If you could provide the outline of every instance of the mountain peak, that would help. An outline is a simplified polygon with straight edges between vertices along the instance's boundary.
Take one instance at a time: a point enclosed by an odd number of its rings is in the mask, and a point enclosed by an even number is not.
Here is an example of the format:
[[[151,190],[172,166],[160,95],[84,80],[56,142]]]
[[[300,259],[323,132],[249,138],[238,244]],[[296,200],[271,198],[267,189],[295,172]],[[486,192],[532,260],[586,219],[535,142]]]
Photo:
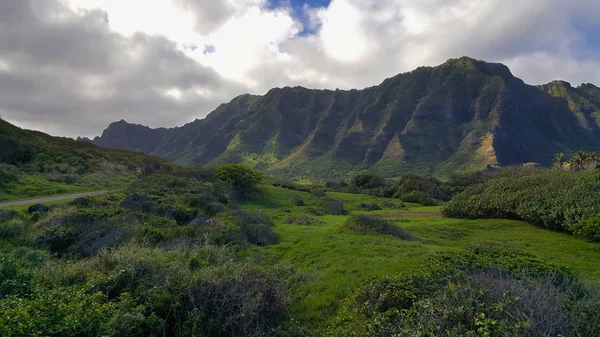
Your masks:
[[[387,79],[379,85],[361,90],[340,91],[307,89],[300,87],[273,88],[264,96],[242,95],[220,106],[203,120],[175,129],[152,129],[123,122],[111,126],[95,144],[141,151],[184,164],[216,166],[227,163],[242,163],[265,170],[274,175],[313,179],[337,177],[366,169],[388,176],[409,172],[438,174],[465,169],[483,169],[487,164],[514,165],[532,161],[550,165],[554,153],[581,150],[600,151],[600,121],[590,118],[582,122],[578,112],[600,110],[600,91],[591,87],[585,92],[560,81],[549,87],[531,87],[512,75],[508,67],[499,63],[490,63],[466,57],[449,60],[436,67],[425,67]],[[563,98],[566,94],[586,97],[569,105]]]
[[[464,57],[450,59],[438,67],[449,67],[463,69],[473,71],[478,71],[491,76],[498,76],[506,78],[514,77],[509,68],[505,65],[501,63],[486,62],[486,61],[479,60],[466,56],[462,56]]]

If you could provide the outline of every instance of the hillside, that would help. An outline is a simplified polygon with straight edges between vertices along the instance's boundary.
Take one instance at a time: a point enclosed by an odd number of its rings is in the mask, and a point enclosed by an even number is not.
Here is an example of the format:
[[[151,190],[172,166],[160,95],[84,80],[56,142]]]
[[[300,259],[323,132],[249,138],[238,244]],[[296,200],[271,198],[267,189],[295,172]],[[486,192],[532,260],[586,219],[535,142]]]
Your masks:
[[[53,137],[43,133],[21,129],[0,119],[0,201],[4,201],[32,197],[118,188],[123,187],[138,178],[156,172],[163,172],[171,170],[171,165],[160,159],[129,151],[105,149],[88,142],[78,142],[72,139]]]
[[[271,89],[265,96],[242,95],[219,107],[205,118],[174,129],[152,129],[122,121],[111,124],[101,137],[97,137],[93,142],[101,146],[140,151],[182,164],[214,166],[225,163],[243,163],[279,176],[316,179],[347,176],[351,173],[367,169],[390,177],[409,172],[445,175],[452,171],[481,169],[489,164],[504,166],[532,162],[549,165],[555,152],[600,151],[600,89],[589,83],[576,88],[565,82],[555,82],[537,87],[528,85],[514,76],[505,65],[464,58],[450,60],[438,67],[424,67],[388,79],[379,85],[361,90],[312,90],[300,87]]]

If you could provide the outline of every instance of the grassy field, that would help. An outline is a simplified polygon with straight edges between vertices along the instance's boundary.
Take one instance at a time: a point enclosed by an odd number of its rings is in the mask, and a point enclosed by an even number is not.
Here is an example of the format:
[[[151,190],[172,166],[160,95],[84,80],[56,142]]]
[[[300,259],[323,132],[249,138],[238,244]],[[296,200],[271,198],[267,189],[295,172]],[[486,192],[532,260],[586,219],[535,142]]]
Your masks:
[[[416,268],[427,257],[436,252],[461,249],[474,245],[489,244],[526,251],[537,255],[547,260],[570,268],[588,282],[600,286],[600,245],[565,234],[542,229],[520,221],[504,220],[467,220],[443,218],[439,212],[439,207],[424,207],[408,203],[404,209],[385,208],[381,211],[365,212],[358,207],[360,203],[376,203],[382,207],[385,200],[367,196],[338,193],[328,193],[332,197],[343,201],[348,214],[341,216],[328,215],[316,216],[310,214],[306,206],[316,206],[319,199],[307,192],[296,192],[267,186],[262,197],[244,204],[245,208],[262,208],[274,219],[276,232],[280,238],[280,244],[266,247],[253,247],[251,252],[271,260],[275,263],[290,263],[303,271],[306,279],[303,285],[295,290],[296,303],[292,310],[294,318],[308,324],[322,324],[335,314],[340,302],[350,294],[364,279],[372,276],[402,272]],[[364,213],[381,215],[404,229],[415,237],[415,241],[403,241],[391,236],[358,234],[344,228],[344,223],[349,214]],[[324,223],[310,226],[286,223],[286,218],[301,214],[310,215]],[[305,206],[293,206],[296,195],[304,198]]]

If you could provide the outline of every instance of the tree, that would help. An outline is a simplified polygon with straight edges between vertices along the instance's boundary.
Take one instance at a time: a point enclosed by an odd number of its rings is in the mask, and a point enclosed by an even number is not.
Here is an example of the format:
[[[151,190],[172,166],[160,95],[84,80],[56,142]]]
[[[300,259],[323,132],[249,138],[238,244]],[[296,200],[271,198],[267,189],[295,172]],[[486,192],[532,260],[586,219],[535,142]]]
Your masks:
[[[582,151],[577,151],[570,160],[569,163],[571,164],[571,168],[575,170],[575,171],[579,171],[583,169],[588,156],[587,155],[586,153]]]
[[[596,153],[590,152],[592,153],[586,153],[586,156],[584,162],[585,169],[595,169],[598,163],[598,157]]]
[[[554,166],[562,169],[566,160],[566,156],[564,153],[560,152],[561,153],[557,153],[554,158]]]
[[[253,170],[246,166],[239,164],[229,164],[218,167],[215,172],[217,177],[221,180],[225,181],[229,183],[235,187],[252,187],[256,185],[262,181],[264,176],[262,172],[257,171]]]

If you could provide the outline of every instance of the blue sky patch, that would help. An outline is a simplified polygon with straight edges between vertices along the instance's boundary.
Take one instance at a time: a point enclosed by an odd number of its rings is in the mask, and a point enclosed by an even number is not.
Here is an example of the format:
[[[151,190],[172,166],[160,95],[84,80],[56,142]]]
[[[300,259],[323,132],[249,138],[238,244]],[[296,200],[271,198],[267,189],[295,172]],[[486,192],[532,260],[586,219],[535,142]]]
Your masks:
[[[309,18],[304,9],[305,5],[314,8],[324,7],[328,7],[332,0],[269,0],[270,7],[276,8],[282,6],[287,6],[291,5],[294,17],[303,23],[304,30],[299,34],[303,36],[314,34],[316,30],[310,29],[309,24]]]

